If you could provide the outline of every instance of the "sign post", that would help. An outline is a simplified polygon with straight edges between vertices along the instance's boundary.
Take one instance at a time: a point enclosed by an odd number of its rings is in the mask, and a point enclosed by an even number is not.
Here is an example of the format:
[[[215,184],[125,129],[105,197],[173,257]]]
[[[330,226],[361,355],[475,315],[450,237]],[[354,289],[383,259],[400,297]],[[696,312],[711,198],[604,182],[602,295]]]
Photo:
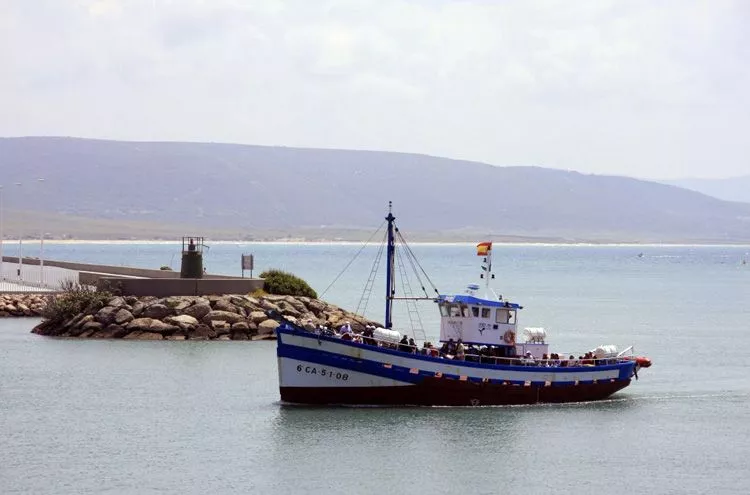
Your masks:
[[[250,270],[250,278],[252,278],[252,272],[254,268],[254,255],[252,254],[247,255],[243,254],[241,258],[242,274],[242,278],[244,278],[244,274],[245,270]]]

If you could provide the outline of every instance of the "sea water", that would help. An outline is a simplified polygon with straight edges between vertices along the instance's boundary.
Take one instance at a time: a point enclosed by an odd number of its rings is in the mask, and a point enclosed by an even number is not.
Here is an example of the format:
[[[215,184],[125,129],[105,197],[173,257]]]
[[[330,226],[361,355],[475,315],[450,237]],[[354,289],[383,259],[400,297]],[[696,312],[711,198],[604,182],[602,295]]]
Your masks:
[[[29,333],[37,319],[0,319],[0,493],[564,493],[747,493],[750,485],[750,336],[750,263],[750,246],[494,246],[492,286],[506,298],[523,305],[518,325],[546,327],[553,352],[580,354],[600,344],[634,345],[636,354],[651,356],[655,365],[638,373],[640,379],[607,401],[584,404],[473,408],[313,408],[280,406],[274,342],[148,342],[69,340],[40,337]],[[256,271],[277,267],[305,278],[321,294],[348,264],[348,268],[322,297],[351,310],[358,306],[379,248],[347,244],[230,244],[212,244],[204,259],[209,272],[240,275],[240,254],[255,254]],[[412,245],[424,273],[411,279],[412,293],[434,295],[431,283],[442,293],[458,293],[479,280],[479,264],[472,245]],[[179,248],[171,244],[45,244],[46,258],[179,269]],[[420,302],[421,324],[428,339],[437,338],[438,314],[433,302]],[[382,321],[384,285],[378,277],[367,304],[366,315]],[[405,309],[396,307],[394,324],[407,334],[415,334]],[[401,259],[410,274],[411,261]]]

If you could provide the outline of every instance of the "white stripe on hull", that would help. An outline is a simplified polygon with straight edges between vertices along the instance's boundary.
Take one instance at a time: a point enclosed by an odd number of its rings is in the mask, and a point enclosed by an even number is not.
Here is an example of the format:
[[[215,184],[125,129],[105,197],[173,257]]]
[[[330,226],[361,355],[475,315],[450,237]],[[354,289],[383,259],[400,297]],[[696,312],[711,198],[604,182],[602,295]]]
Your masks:
[[[382,387],[405,386],[413,384],[354,371],[287,358],[278,357],[279,381],[281,387]]]
[[[308,349],[328,352],[350,357],[417,369],[422,371],[437,372],[455,375],[506,381],[563,382],[617,379],[619,376],[619,369],[604,370],[593,367],[589,369],[581,368],[571,372],[556,372],[557,368],[550,368],[523,370],[504,370],[480,368],[458,365],[462,361],[443,360],[436,362],[378,352],[376,348],[359,347],[351,346],[345,344],[290,334],[282,334],[283,345],[290,345]],[[342,384],[335,384],[331,386],[339,386]]]

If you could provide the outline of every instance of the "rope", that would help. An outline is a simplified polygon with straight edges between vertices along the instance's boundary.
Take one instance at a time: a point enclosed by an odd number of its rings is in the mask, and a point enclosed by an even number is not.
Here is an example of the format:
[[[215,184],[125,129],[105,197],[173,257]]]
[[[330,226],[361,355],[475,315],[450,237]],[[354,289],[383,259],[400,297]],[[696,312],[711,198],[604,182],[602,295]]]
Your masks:
[[[354,256],[349,262],[322,293],[319,295],[320,300],[327,292],[338,280],[343,274],[351,265],[380,230],[386,222],[385,219],[374,233],[368,239],[360,248]]]
[[[435,293],[439,295],[439,291],[435,285],[429,277],[424,269],[421,265],[408,244],[403,236],[399,230],[398,235],[403,245],[409,254],[414,260],[421,271],[424,275],[426,279],[432,287]]]

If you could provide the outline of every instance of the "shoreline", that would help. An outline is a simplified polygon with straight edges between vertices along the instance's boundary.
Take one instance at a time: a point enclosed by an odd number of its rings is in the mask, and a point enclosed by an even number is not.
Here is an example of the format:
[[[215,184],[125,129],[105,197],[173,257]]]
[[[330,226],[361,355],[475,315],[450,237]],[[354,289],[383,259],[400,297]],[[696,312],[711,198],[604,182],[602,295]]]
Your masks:
[[[746,247],[750,248],[750,241],[717,243],[664,242],[660,243],[652,242],[596,242],[590,241],[552,242],[530,241],[493,241],[493,245],[513,247],[525,246],[536,247]],[[210,240],[206,241],[215,245],[234,245],[241,246],[264,245],[275,245],[286,246],[290,245],[309,246],[325,245],[330,246],[362,246],[365,241],[315,240],[280,240],[258,241]],[[109,240],[45,239],[45,245],[171,245],[180,244],[179,240]],[[481,241],[417,241],[409,242],[410,245],[429,246],[473,246]],[[5,249],[11,250],[18,245],[19,239],[5,239],[3,243]],[[23,239],[23,244],[33,245],[39,243],[40,239]]]

